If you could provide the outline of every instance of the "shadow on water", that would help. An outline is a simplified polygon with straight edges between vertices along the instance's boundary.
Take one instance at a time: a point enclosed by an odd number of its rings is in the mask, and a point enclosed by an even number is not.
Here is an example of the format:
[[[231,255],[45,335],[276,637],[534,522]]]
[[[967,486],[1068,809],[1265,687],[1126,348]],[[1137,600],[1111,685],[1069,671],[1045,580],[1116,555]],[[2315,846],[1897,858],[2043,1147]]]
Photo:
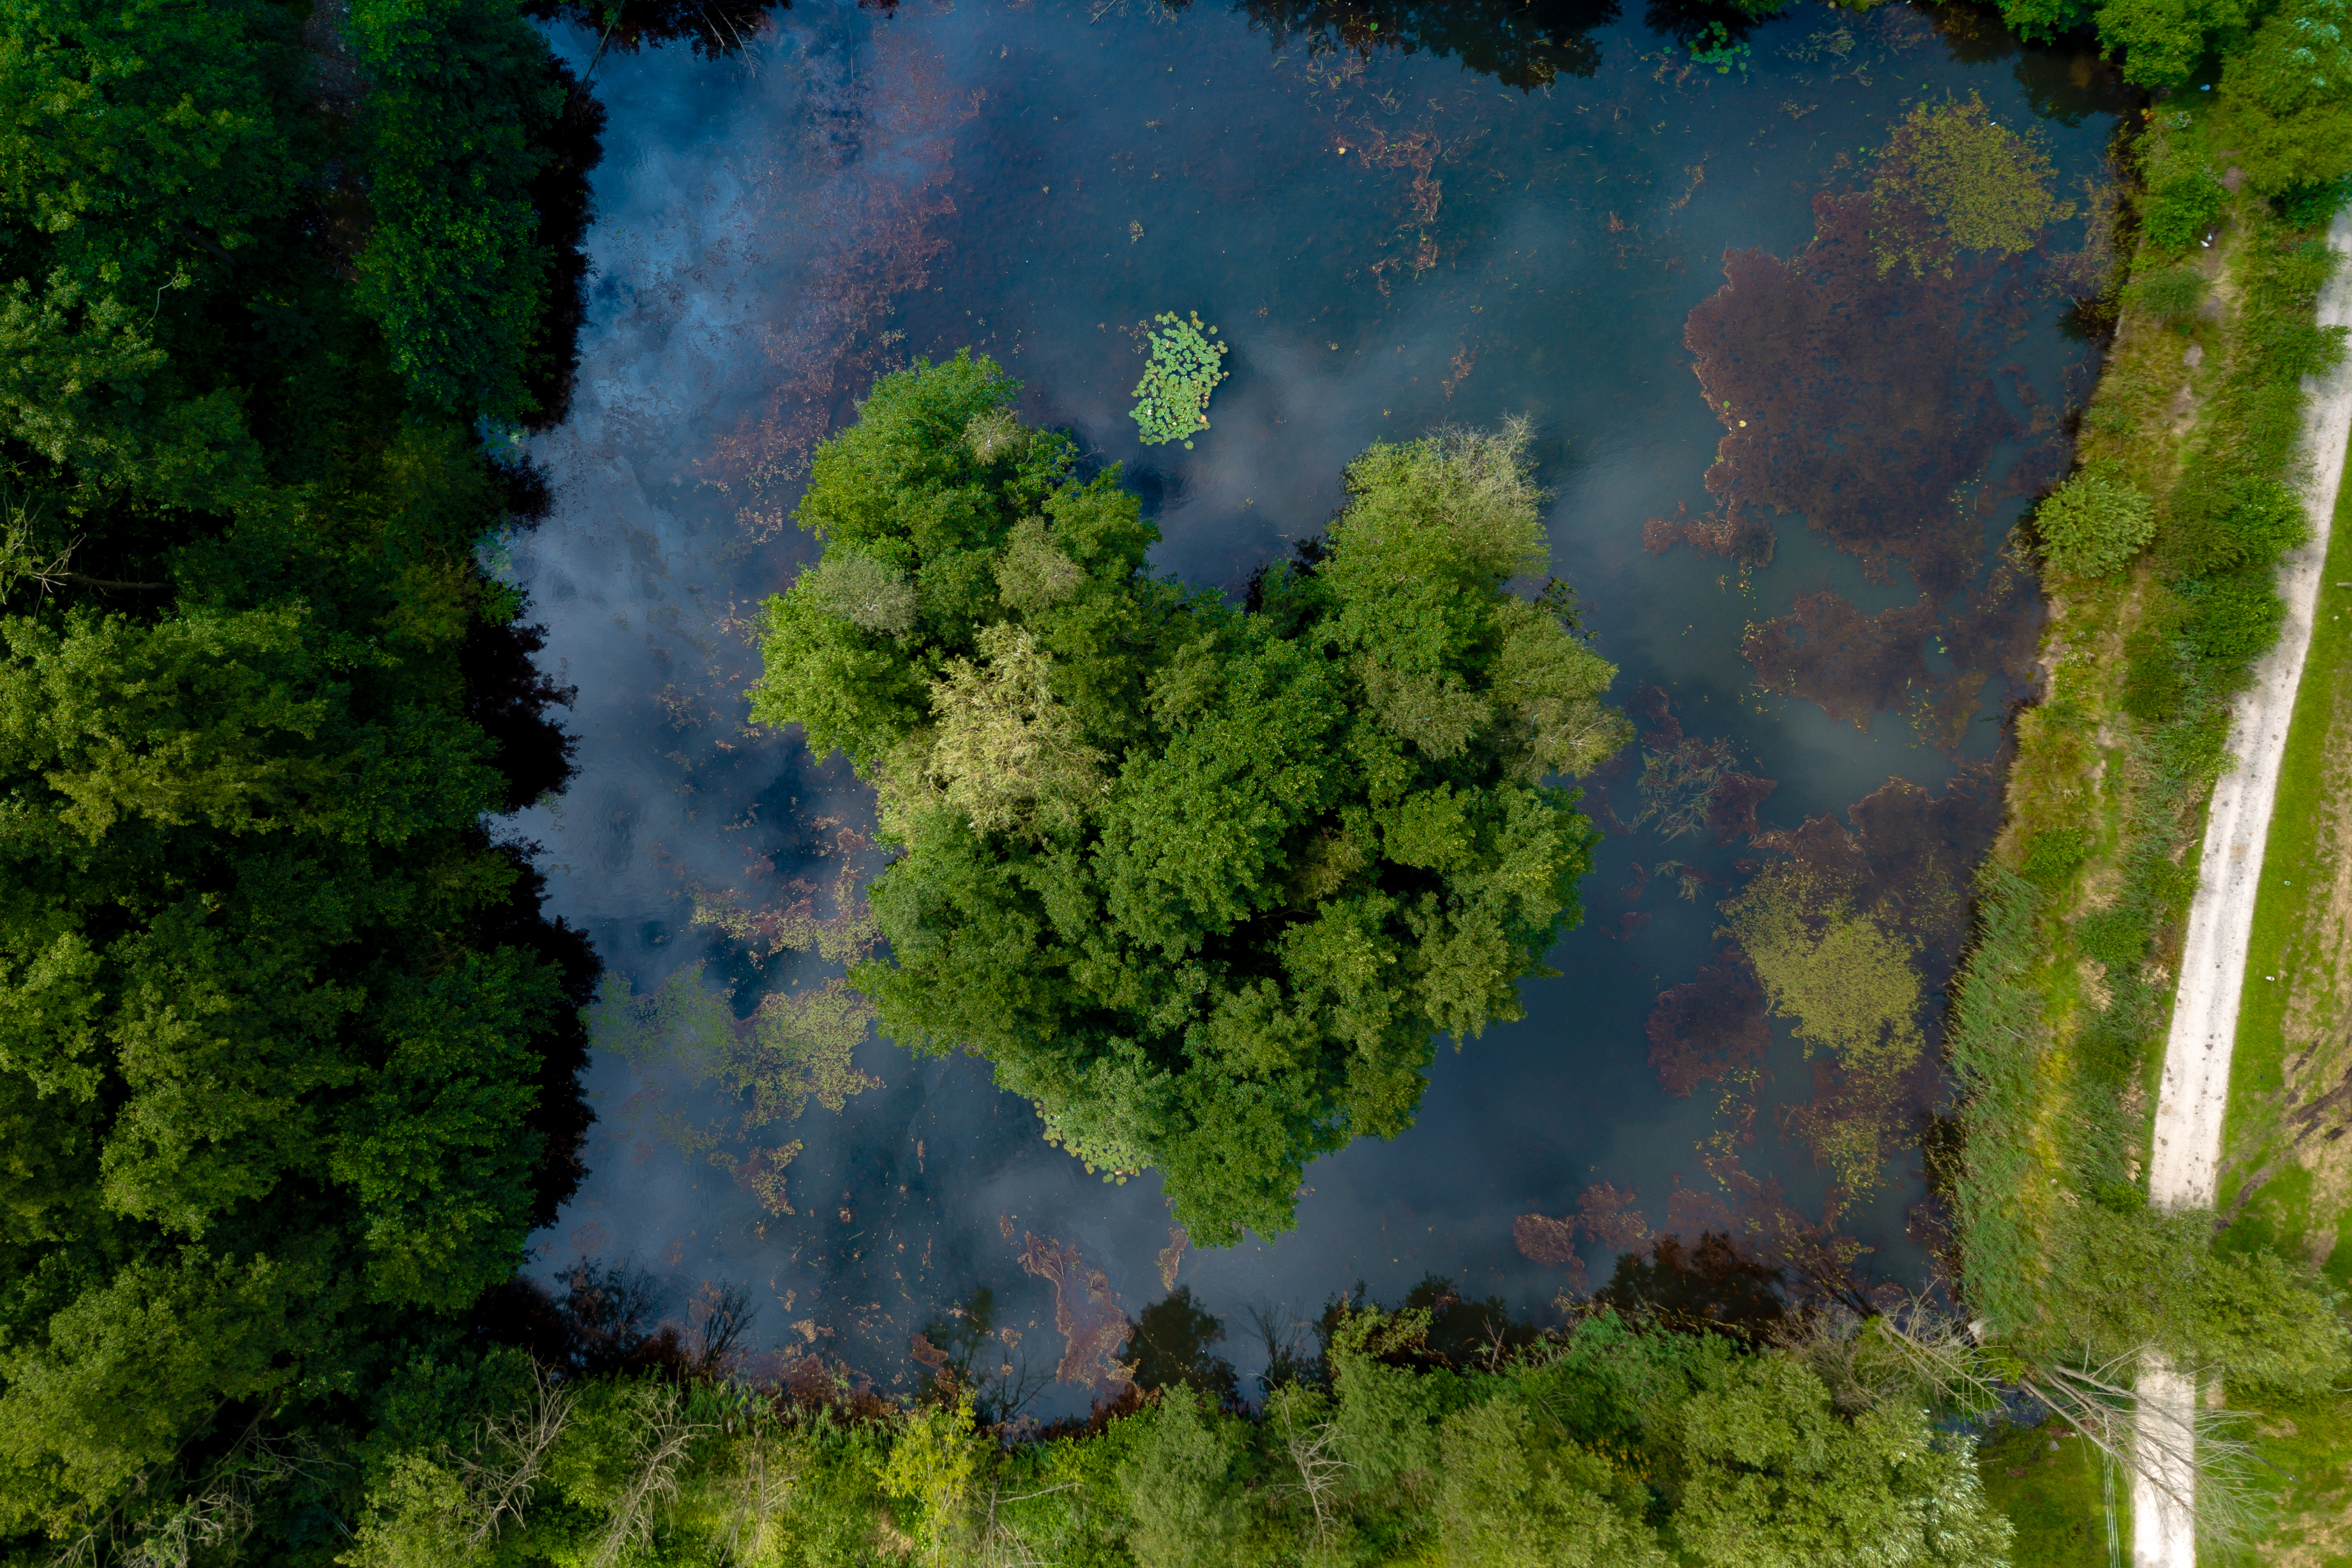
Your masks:
[[[1849,1293],[1923,1281],[1939,1232],[1920,1153],[1937,1103],[1940,993],[1965,931],[1967,876],[1997,821],[2008,707],[2033,695],[2038,598],[2010,528],[2066,464],[2065,420],[2096,368],[2067,313],[2103,282],[2104,149],[2126,98],[2094,56],[2019,47],[1967,10],[1797,8],[1738,33],[1738,56],[1695,60],[1696,24],[1622,18],[1612,5],[1254,2],[1236,9],[1023,2],[777,10],[736,47],[607,49],[595,77],[608,112],[572,416],[533,444],[553,513],[511,563],[547,628],[545,678],[577,689],[575,781],[520,816],[560,911],[593,936],[613,979],[596,1011],[589,1180],[538,1248],[553,1301],[568,1270],[636,1268],[682,1348],[723,1297],[740,1354],[849,1362],[888,1395],[950,1368],[1002,1411],[1067,1416],[1144,1377],[1246,1393],[1312,1362],[1317,1316],[1347,1287],[1530,1322],[1589,1297],[1806,1280]],[[1436,1061],[1415,1128],[1311,1167],[1292,1235],[1202,1252],[1171,1226],[1154,1178],[1084,1170],[971,1057],[917,1058],[874,1036],[844,967],[875,953],[860,887],[878,863],[870,796],[845,765],[747,721],[759,604],[814,557],[789,518],[811,445],[848,420],[875,373],[969,344],[1024,381],[1023,417],[1072,430],[1160,519],[1160,568],[1233,593],[1326,527],[1347,461],[1370,442],[1524,413],[1537,429],[1556,570],[1572,581],[1641,738],[1583,787],[1603,837],[1578,927],[1523,989],[1528,1017]],[[1978,97],[1985,125],[2031,131],[2047,162],[2048,221],[2018,248],[1884,267],[1906,196],[1884,155],[1921,105],[1946,115]],[[1129,414],[1144,319],[1197,308],[1236,349],[1196,448],[1139,446]],[[553,23],[577,70],[599,40]]]

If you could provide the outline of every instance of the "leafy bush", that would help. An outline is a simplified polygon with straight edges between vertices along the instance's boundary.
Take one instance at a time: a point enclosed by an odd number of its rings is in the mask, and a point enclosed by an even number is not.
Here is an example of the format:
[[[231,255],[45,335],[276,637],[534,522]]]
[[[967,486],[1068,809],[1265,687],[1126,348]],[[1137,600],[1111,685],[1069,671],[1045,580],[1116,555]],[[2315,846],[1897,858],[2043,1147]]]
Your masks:
[[[2033,517],[2047,561],[2058,570],[2082,576],[2106,576],[2124,570],[2155,532],[2152,504],[2147,497],[2125,482],[2084,473],[2070,478],[2041,504]]]
[[[1362,1134],[1391,1136],[1411,1124],[1435,1031],[1464,1040],[1519,1012],[1517,982],[1574,919],[1594,831],[1547,775],[1586,771],[1621,743],[1624,721],[1598,700],[1614,671],[1580,642],[1564,587],[1522,600],[1503,585],[1544,568],[1547,548],[1519,429],[1371,447],[1346,470],[1349,507],[1302,560],[1261,574],[1246,610],[1149,572],[1155,529],[1112,473],[1077,483],[1067,438],[1035,430],[1007,441],[1000,419],[1014,387],[992,362],[963,355],[877,381],[856,426],[819,448],[798,520],[825,539],[824,561],[769,605],[761,718],[804,725],[814,748],[845,750],[878,790],[883,831],[908,852],[871,889],[894,961],[856,969],[887,1034],[918,1050],[971,1049],[995,1062],[998,1083],[1035,1102],[1052,1136],[1109,1180],[1153,1166],[1197,1243],[1288,1229],[1304,1165]]]
[[[2154,88],[2176,87],[2185,82],[2213,47],[2231,38],[2243,28],[2252,8],[2247,0],[2104,0],[2095,13],[2100,39],[2109,53],[2121,52],[2123,76],[2135,84]]]
[[[2088,833],[2079,827],[2068,826],[2048,829],[2033,836],[2021,873],[2026,879],[2044,888],[2055,884],[2086,858],[2091,846]]]
[[[1209,326],[1204,336],[1197,311],[1187,319],[1170,312],[1154,317],[1160,328],[1150,334],[1150,363],[1132,394],[1139,401],[1130,413],[1146,445],[1179,441],[1191,450],[1192,434],[1210,426],[1205,412],[1214,387],[1228,374],[1219,365],[1228,345],[1208,341],[1218,330]]]
[[[2148,243],[2158,250],[2177,255],[2198,246],[2226,206],[2227,192],[2210,174],[2200,172],[2168,176],[2158,183],[2143,205],[2143,229]]]
[[[2315,229],[2326,227],[2352,199],[2352,177],[2293,184],[2272,198],[2273,211],[2285,225],[2296,229]]]
[[[2352,93],[2352,0],[2289,0],[2263,22],[2250,47],[2231,57],[2225,80],[2225,90],[2247,99],[2275,116],[2289,116],[2322,101],[2339,100]]]
[[[2284,606],[2275,591],[2273,569],[2267,562],[2183,584],[2176,591],[2189,606],[2181,629],[2182,638],[2197,655],[2224,672],[2239,672],[2273,645],[2284,616]]]
[[[2130,303],[2165,321],[2177,322],[2192,317],[2209,296],[2210,283],[2201,272],[2188,265],[2175,265],[2147,273],[2134,279],[2126,291]]]
[[[2121,702],[2126,714],[2150,725],[2164,724],[2178,715],[2187,685],[2173,639],[2159,627],[2137,630],[2126,641],[2126,671]]]
[[[2158,559],[2163,576],[2173,582],[2201,577],[2245,563],[2269,562],[2309,538],[2309,521],[2300,497],[2287,485],[2273,477],[2240,476],[2232,478],[2196,476],[2177,491],[2159,541]]]

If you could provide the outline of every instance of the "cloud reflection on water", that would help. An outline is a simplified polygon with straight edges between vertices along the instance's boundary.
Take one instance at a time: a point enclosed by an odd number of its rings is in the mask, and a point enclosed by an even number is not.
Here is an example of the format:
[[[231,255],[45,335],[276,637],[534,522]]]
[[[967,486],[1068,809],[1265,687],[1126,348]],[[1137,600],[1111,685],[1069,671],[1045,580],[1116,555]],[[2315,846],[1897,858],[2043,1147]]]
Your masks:
[[[1914,600],[1788,519],[1768,569],[1643,546],[1644,519],[1704,513],[1722,426],[1681,347],[1690,316],[1721,290],[1727,249],[1794,256],[1813,235],[1813,201],[1918,93],[1978,89],[2005,116],[2052,92],[2038,57],[1958,59],[1916,15],[1800,9],[1757,32],[1750,76],[1695,75],[1638,26],[1595,31],[1596,74],[1523,95],[1429,54],[1319,55],[1216,13],[1179,19],[970,4],[876,15],[821,5],[795,10],[730,62],[654,50],[599,68],[611,115],[577,407],[536,450],[560,486],[557,514],[515,556],[562,679],[579,685],[580,779],[520,825],[545,846],[553,899],[643,996],[693,962],[738,1017],[838,973],[822,956],[691,924],[696,890],[771,913],[831,881],[839,831],[871,829],[871,800],[843,766],[745,720],[754,607],[814,553],[787,520],[798,460],[878,368],[973,342],[1026,382],[1024,416],[1075,429],[1095,461],[1123,461],[1166,529],[1160,566],[1232,590],[1330,515],[1342,464],[1369,441],[1527,412],[1538,428],[1556,555],[1622,685],[1669,693],[1677,733],[1729,747],[1746,794],[1706,810],[1707,832],[1654,841],[1654,821],[1608,840],[1586,892],[1589,918],[1527,990],[1530,1017],[1439,1061],[1415,1131],[1313,1166],[1294,1236],[1181,1258],[1184,1283],[1228,1318],[1254,1302],[1305,1317],[1360,1279],[1391,1298],[1430,1270],[1537,1308],[1573,1277],[1513,1247],[1517,1216],[1580,1213],[1578,1270],[1645,1231],[1838,1215],[1846,1249],[1913,1278],[1922,1260],[1904,1228],[1920,1177],[1901,1160],[1875,1197],[1841,1204],[1783,1113],[1814,1092],[1813,1068],[1750,1004],[1715,905],[1800,830],[1906,779],[1904,801],[1980,791],[1999,727],[1973,725],[2021,675],[2015,635],[1947,621],[1956,650],[1992,674],[1927,743],[1874,695],[1853,721],[1757,695],[1743,643],[1824,588],[1869,615]],[[704,1280],[749,1281],[766,1347],[846,1355],[889,1390],[919,1376],[912,1336],[985,1286],[1024,1364],[1057,1364],[1055,1284],[1022,1262],[1048,1256],[1129,1317],[1167,1290],[1168,1218],[1150,1176],[1108,1186],[1042,1142],[1036,1117],[966,1057],[932,1062],[870,1040],[855,1060],[880,1086],[791,1122],[790,1216],[623,1106],[655,1085],[615,1052],[599,1056],[591,1181],[541,1249],[543,1270],[587,1251],[666,1269],[683,1303]],[[1126,412],[1140,362],[1122,329],[1161,308],[1200,308],[1234,347],[1198,449],[1138,448]],[[2056,409],[2084,360],[2043,302],[2002,329],[2015,384]],[[1966,513],[1956,559],[1979,582],[2021,495]],[[696,1126],[737,1114],[719,1083],[666,1078],[660,1103]],[[2107,119],[2085,110],[2051,137],[2068,178],[2096,168]],[[2006,473],[2022,454],[2007,414],[1968,460]],[[1622,826],[1639,815],[1638,763],[1597,784]],[[1728,1050],[1750,1090],[1734,1105],[1700,1056]],[[1622,939],[1612,887],[1648,883]],[[1085,1405],[1075,1382],[1034,1406],[1045,1416]],[[1972,817],[1945,847],[1965,858],[1986,830]]]

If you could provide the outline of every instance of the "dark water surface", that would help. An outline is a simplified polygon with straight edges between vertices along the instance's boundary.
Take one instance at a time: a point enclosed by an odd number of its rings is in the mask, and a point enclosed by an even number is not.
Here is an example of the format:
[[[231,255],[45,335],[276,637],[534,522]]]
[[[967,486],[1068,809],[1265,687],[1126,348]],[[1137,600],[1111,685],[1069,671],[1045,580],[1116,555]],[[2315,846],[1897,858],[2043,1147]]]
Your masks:
[[[2064,470],[2063,414],[2089,388],[2092,353],[2061,329],[2069,291],[2097,268],[2079,215],[2014,260],[1881,277],[1862,235],[1871,154],[1914,104],[1978,93],[2002,124],[2038,123],[2063,195],[2083,203],[2122,103],[2096,62],[1947,33],[1901,4],[1858,16],[1806,4],[1752,32],[1743,65],[1718,73],[1646,25],[1455,31],[1460,54],[1510,61],[1500,80],[1443,54],[1275,28],[1239,12],[961,1],[877,12],[805,5],[729,61],[673,49],[602,61],[597,89],[611,110],[574,418],[536,446],[561,500],[511,558],[577,701],[578,779],[518,827],[544,846],[555,902],[639,995],[696,986],[745,1018],[764,994],[837,974],[816,953],[769,952],[775,916],[873,864],[870,799],[843,766],[746,721],[756,605],[814,554],[789,520],[799,460],[880,369],[974,344],[1024,382],[1024,417],[1072,429],[1097,461],[1121,463],[1163,528],[1162,567],[1231,590],[1326,521],[1345,462],[1370,442],[1524,413],[1535,425],[1554,552],[1645,739],[1588,788],[1605,838],[1578,928],[1523,990],[1528,1018],[1437,1059],[1415,1129],[1311,1166],[1293,1234],[1178,1255],[1154,1176],[1110,1186],[1042,1141],[1037,1117],[970,1059],[916,1061],[881,1040],[858,1053],[873,1087],[752,1132],[682,1026],[664,1051],[599,1052],[590,1182],[539,1249],[541,1269],[635,1258],[670,1280],[681,1314],[707,1284],[749,1284],[761,1348],[838,1354],[886,1387],[913,1386],[912,1334],[979,1336],[960,1309],[986,1289],[997,1338],[978,1370],[1099,1375],[1118,1326],[1181,1283],[1226,1320],[1244,1374],[1262,1361],[1248,1313],[1293,1324],[1357,1281],[1391,1301],[1429,1273],[1539,1312],[1647,1233],[1729,1228],[1778,1261],[1827,1247],[1863,1281],[1922,1282],[1932,1245],[1918,1142],[1937,1090],[1930,1051],[1895,1099],[1872,1103],[1770,1019],[1716,906],[1775,859],[1840,869],[1912,947],[1931,997],[1959,938],[1966,876],[1997,819],[2003,706],[2032,687],[2033,589],[1999,553],[2026,499]],[[1196,448],[1139,448],[1129,419],[1139,320],[1173,308],[1220,325],[1231,371]],[[753,1151],[802,1145],[763,1204]],[[1095,1387],[1046,1386],[1033,1413],[1082,1409]],[[1683,806],[1689,831],[1669,840],[1643,805]],[[750,919],[694,924],[696,904]]]

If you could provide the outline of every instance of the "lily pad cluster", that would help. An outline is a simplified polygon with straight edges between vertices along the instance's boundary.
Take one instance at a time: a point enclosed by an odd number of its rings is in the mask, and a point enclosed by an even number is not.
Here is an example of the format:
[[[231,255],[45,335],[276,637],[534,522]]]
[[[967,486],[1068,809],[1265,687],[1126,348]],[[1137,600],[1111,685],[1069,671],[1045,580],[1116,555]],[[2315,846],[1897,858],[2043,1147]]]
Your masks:
[[[1150,364],[1132,394],[1139,400],[1131,413],[1146,445],[1180,441],[1190,450],[1192,434],[1210,426],[1205,413],[1213,390],[1228,374],[1219,365],[1228,345],[1209,340],[1218,330],[1213,325],[1204,329],[1197,311],[1183,317],[1170,311],[1152,318],[1158,328],[1150,334]]]

